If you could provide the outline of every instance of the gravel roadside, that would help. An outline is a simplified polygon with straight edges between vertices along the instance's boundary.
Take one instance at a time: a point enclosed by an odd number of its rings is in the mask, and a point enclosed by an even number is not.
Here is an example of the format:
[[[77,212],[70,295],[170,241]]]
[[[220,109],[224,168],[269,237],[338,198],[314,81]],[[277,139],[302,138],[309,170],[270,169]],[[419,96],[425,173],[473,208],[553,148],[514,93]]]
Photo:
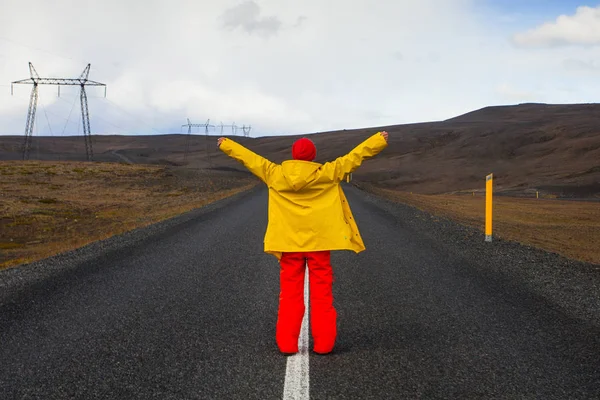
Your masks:
[[[543,297],[558,309],[570,316],[600,327],[600,265],[581,262],[565,258],[560,255],[517,243],[495,238],[491,243],[485,242],[485,234],[471,227],[464,226],[445,218],[434,216],[411,206],[390,201],[354,187],[346,187],[346,191],[356,191],[370,204],[394,218],[396,223],[416,230],[435,241],[443,244],[449,253],[464,258],[467,264],[475,260],[483,272],[490,272],[505,282]]]
[[[184,224],[197,219],[213,211],[226,207],[230,204],[259,190],[260,184],[251,189],[217,201],[207,205],[161,222],[137,229],[99,241],[91,243],[83,247],[42,260],[5,269],[0,271],[0,306],[13,301],[18,294],[25,289],[40,285],[45,280],[59,275],[73,269],[83,267],[92,267],[103,260],[121,252],[125,253],[129,248],[157,235],[179,227]]]
[[[581,319],[600,327],[600,266],[567,259],[559,255],[516,243],[494,238],[492,243],[486,243],[482,232],[441,217],[436,217],[409,206],[387,200],[345,184],[344,190],[357,192],[379,212],[385,212],[394,218],[397,224],[407,226],[444,245],[447,251],[464,258],[468,263],[476,259],[481,268],[493,273],[510,283],[544,297],[562,311],[575,318]],[[179,226],[229,204],[260,189],[260,185],[255,188],[159,223],[116,236],[40,261],[0,271],[0,305],[10,302],[23,289],[40,283],[48,278],[85,265],[92,267],[96,262],[120,252],[126,252],[129,247],[138,244],[151,237]]]

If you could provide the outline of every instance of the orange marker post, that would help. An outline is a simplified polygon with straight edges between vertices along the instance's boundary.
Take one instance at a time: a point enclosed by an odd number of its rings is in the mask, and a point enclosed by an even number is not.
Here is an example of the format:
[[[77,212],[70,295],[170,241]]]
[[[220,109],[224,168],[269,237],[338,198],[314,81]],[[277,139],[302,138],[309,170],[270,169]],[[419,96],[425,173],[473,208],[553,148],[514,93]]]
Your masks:
[[[489,174],[486,178],[486,209],[485,238],[485,242],[492,242],[492,205],[493,183],[493,174]]]

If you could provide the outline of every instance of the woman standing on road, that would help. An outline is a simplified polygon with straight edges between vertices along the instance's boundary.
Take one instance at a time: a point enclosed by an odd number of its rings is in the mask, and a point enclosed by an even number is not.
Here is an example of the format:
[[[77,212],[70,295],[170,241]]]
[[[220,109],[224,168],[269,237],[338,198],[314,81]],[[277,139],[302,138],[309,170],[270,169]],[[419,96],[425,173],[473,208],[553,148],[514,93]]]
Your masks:
[[[313,352],[320,354],[330,353],[335,345],[337,314],[333,304],[332,283],[334,278],[329,256],[332,250],[351,250],[357,253],[364,251],[365,247],[340,184],[344,177],[358,168],[363,161],[376,155],[387,146],[388,133],[384,131],[376,133],[356,147],[346,155],[324,164],[313,162],[316,155],[316,148],[311,140],[303,137],[292,144],[292,159],[276,164],[258,155],[234,141],[225,137],[218,138],[218,147],[226,154],[241,163],[269,187],[268,224],[264,240],[264,251],[277,257],[280,263],[280,291],[278,317],[276,329],[276,341],[280,351],[287,355],[298,353],[298,340],[305,310],[304,297],[304,284],[305,268],[308,264],[311,312],[310,323],[314,344]]]

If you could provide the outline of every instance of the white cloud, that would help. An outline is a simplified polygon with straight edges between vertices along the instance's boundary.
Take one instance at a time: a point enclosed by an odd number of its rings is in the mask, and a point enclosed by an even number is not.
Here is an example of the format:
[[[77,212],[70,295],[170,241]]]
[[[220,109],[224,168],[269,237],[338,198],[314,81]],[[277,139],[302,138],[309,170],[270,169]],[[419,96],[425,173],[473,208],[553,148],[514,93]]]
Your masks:
[[[298,28],[302,26],[306,21],[308,18],[305,16],[302,15],[298,17],[295,24],[294,23],[294,28]]]
[[[224,27],[230,30],[234,30],[240,28],[250,34],[257,33],[266,37],[277,34],[281,27],[282,23],[276,16],[272,16],[262,17],[259,5],[253,1],[245,1],[245,2],[228,9],[223,13],[221,17]],[[302,23],[299,19],[298,23]]]
[[[563,61],[563,65],[567,71],[589,73],[600,73],[600,64],[593,60],[584,61],[584,60],[570,58]]]
[[[517,22],[523,18],[523,15],[520,13],[514,12],[516,13],[503,14],[499,16],[498,16],[497,20],[502,23],[508,23],[508,24]]]
[[[171,1],[105,0],[100,4],[91,0],[23,1],[4,0],[0,26],[0,85],[28,76],[27,62],[32,61],[41,76],[77,77],[88,62],[92,64],[90,79],[108,84],[106,100],[101,89],[89,89],[92,131],[132,133],[178,132],[187,119],[253,125],[253,134],[297,133],[445,119],[484,106],[516,101],[529,96],[528,101],[589,101],[600,89],[599,85],[566,69],[560,59],[587,60],[595,58],[587,48],[558,49],[553,55],[533,50],[517,50],[506,42],[509,32],[496,29],[497,16],[477,14],[472,6],[477,0],[399,0],[374,3],[368,0],[305,0],[301,2],[274,0]],[[54,88],[43,88],[41,96],[54,132],[61,132],[73,107],[66,133],[78,133],[77,88],[65,89],[59,100]],[[11,98],[9,87],[0,86],[0,135],[23,133],[30,87],[23,87]],[[5,15],[27,15],[28,23],[12,18]],[[571,88],[568,93],[558,88]]]
[[[548,22],[540,26],[522,33],[519,33],[513,36],[513,42],[517,45],[523,47],[550,47],[572,45],[585,45],[587,46],[600,44],[600,6],[594,8],[586,6],[578,7],[574,15],[561,15],[553,22]]]
[[[535,92],[521,89],[515,87],[507,83],[503,83],[497,87],[497,92],[507,100],[511,102],[532,101],[539,97]]]
[[[394,59],[400,61],[404,60],[404,56],[400,51],[396,51],[392,53],[393,60]]]

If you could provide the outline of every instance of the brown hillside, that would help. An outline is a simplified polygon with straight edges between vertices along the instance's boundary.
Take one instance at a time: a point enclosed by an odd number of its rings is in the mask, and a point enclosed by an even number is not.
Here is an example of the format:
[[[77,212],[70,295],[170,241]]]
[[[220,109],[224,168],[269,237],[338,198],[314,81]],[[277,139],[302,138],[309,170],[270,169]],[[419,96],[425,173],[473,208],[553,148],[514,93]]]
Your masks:
[[[600,197],[600,104],[553,105],[537,104],[523,104],[512,106],[489,107],[444,121],[310,134],[318,149],[317,161],[324,162],[344,154],[370,135],[385,128],[390,134],[390,146],[374,159],[366,162],[354,176],[355,180],[372,182],[382,187],[428,194],[478,190],[483,189],[485,176],[493,171],[497,191],[515,194],[525,194],[529,191],[539,190],[544,193],[553,193],[560,197]],[[155,164],[183,164],[186,135],[175,135],[143,136],[94,136],[94,151],[96,160]],[[83,138],[79,137],[35,138],[30,158],[50,160],[84,160]],[[186,163],[193,167],[242,168],[239,164],[222,154],[216,147],[217,136],[211,135],[209,139],[210,163],[206,155],[206,138],[202,135],[192,135],[191,151]],[[233,137],[252,150],[277,162],[290,158],[290,146],[297,135],[253,138]],[[20,136],[12,137],[0,137],[0,159],[19,159]]]

